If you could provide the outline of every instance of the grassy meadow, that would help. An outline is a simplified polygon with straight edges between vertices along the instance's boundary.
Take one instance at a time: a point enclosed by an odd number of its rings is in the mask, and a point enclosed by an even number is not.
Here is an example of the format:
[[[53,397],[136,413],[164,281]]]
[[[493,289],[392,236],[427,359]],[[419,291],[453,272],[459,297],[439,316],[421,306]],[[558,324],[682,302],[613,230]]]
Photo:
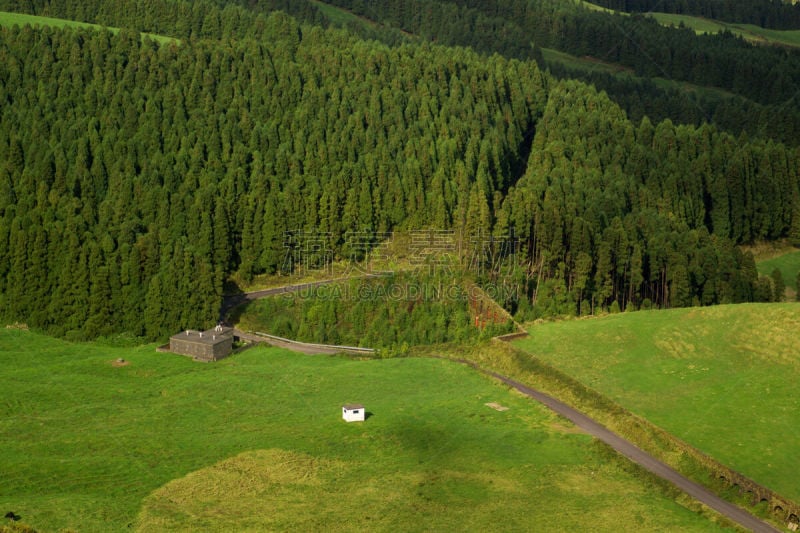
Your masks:
[[[617,314],[598,318],[547,323],[531,326],[529,337],[515,342],[516,346],[532,354],[734,469],[795,501],[800,500],[800,487],[797,483],[796,468],[800,452],[800,440],[792,437],[800,423],[800,398],[797,394],[797,384],[800,379],[800,306],[788,304],[749,304]]]
[[[153,346],[113,347],[97,343],[74,344],[19,330],[0,329],[0,364],[3,392],[0,402],[0,472],[0,509],[14,512],[39,531],[292,530],[348,531],[497,530],[565,531],[585,528],[589,520],[593,530],[707,531],[722,528],[697,510],[698,505],[652,479],[544,408],[464,366],[438,359],[351,360],[346,358],[301,356],[273,348],[253,348],[216,364],[201,364],[177,355],[156,353]],[[363,402],[371,415],[365,423],[346,424],[340,417],[342,403]],[[505,412],[489,408],[490,401],[509,408]]]

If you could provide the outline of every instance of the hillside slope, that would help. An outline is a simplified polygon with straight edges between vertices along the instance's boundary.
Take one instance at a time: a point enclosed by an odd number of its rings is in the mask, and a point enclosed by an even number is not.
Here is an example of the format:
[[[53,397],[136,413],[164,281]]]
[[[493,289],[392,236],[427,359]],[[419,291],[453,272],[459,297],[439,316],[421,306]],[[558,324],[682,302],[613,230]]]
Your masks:
[[[800,377],[800,359],[795,348],[800,340],[800,308],[795,304],[744,305],[612,315],[603,318],[542,324],[531,328],[529,338],[515,342],[518,346],[661,427],[723,463],[795,501],[800,499],[793,469],[800,450],[795,439],[786,438],[800,422],[800,403],[795,392],[795,384]]]

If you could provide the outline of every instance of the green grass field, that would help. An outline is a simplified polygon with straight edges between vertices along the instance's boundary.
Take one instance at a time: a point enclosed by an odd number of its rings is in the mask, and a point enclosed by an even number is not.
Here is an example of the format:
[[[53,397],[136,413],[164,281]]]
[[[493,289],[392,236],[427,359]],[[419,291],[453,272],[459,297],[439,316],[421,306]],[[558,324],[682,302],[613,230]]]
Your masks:
[[[74,21],[70,20],[7,12],[0,11],[0,26],[11,27],[15,25],[22,27],[26,25],[35,26],[50,26],[59,28],[68,27],[102,29],[103,27],[99,25]],[[179,40],[169,37],[147,33],[142,33],[143,37],[146,36],[160,43],[175,42]],[[115,33],[120,30],[117,28],[105,28]]]
[[[603,394],[622,406],[645,418],[732,468],[795,501],[800,500],[800,487],[797,483],[796,468],[800,452],[800,440],[793,437],[800,422],[800,398],[797,393],[797,384],[800,379],[800,308],[795,304],[745,304],[738,305],[618,314],[600,318],[540,324],[532,327],[528,338],[517,341],[516,345]]]
[[[784,283],[794,291],[797,291],[797,276],[800,271],[800,251],[790,251],[790,252],[761,261],[757,262],[757,268],[759,273],[763,275],[770,275],[772,271],[776,268],[780,270]]]
[[[613,530],[715,530],[720,526],[695,511],[697,504],[673,493],[545,409],[464,366],[436,359],[352,360],[343,358],[300,356],[276,349],[254,348],[215,364],[195,363],[181,356],[156,353],[152,346],[118,348],[94,344],[73,344],[25,331],[0,329],[0,448],[0,509],[21,515],[22,521],[42,531],[198,530],[443,531],[456,529],[509,531]],[[342,403],[363,402],[372,415],[365,423],[347,424],[339,417]],[[510,409],[502,413],[484,405],[494,401]],[[124,358],[128,364],[115,367],[117,358]]]

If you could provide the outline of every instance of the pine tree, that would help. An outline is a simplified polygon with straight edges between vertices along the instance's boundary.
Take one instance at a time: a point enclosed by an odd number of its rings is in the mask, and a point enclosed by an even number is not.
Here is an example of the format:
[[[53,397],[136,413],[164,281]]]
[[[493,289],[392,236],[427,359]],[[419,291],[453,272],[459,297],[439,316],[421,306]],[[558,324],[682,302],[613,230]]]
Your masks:
[[[796,292],[796,301],[800,302],[800,272],[798,272],[795,282]]]
[[[773,292],[774,297],[773,301],[779,302],[784,300],[785,296],[785,283],[781,272],[778,268],[774,268],[771,273],[770,276],[772,280]]]

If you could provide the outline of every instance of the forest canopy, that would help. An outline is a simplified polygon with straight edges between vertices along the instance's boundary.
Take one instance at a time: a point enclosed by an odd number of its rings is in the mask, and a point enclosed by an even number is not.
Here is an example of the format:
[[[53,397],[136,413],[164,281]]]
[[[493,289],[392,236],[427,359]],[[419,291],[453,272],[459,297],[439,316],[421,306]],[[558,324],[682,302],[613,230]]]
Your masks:
[[[554,80],[533,61],[420,42],[391,45],[361,39],[348,32],[300,22],[284,12],[203,1],[200,30],[163,31],[187,39],[162,45],[140,36],[139,30],[162,31],[152,24],[132,24],[119,31],[17,27],[0,29],[0,316],[75,339],[123,332],[156,340],[182,328],[207,326],[217,320],[225,279],[277,272],[285,262],[287,231],[324,235],[332,254],[347,256],[347,235],[428,228],[448,230],[462,236],[491,235],[495,244],[514,239],[517,269],[509,274],[520,291],[503,303],[523,317],[594,312],[598,310],[719,303],[772,298],[757,277],[752,257],[741,253],[735,244],[800,234],[797,150],[770,140],[734,136],[707,125],[696,127],[643,119],[634,123],[607,95],[579,82]],[[490,271],[480,282],[497,282]]]

